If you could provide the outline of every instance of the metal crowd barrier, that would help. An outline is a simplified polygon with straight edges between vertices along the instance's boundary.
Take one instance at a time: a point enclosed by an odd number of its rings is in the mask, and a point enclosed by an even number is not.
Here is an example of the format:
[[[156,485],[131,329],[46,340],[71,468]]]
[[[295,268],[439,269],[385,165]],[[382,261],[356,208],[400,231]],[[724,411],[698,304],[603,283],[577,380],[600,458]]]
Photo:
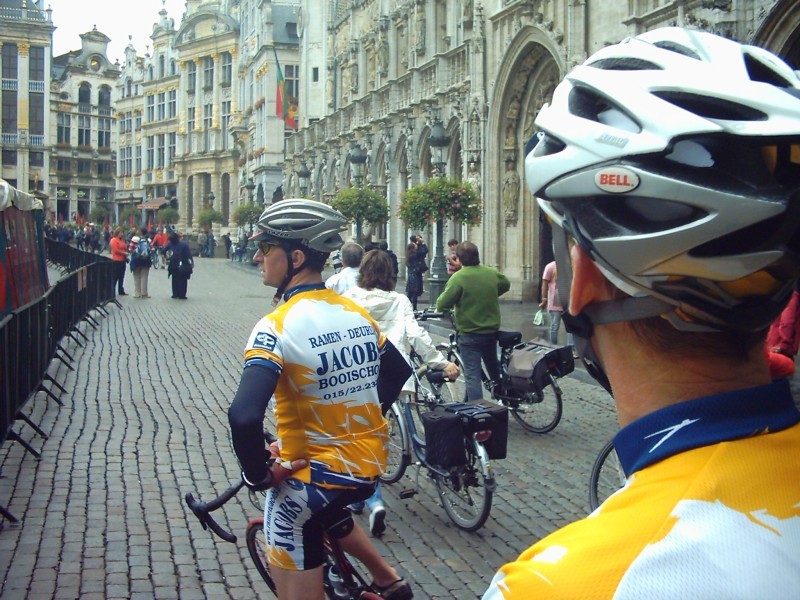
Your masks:
[[[67,274],[46,291],[43,296],[13,311],[0,322],[0,444],[6,440],[16,441],[37,458],[40,454],[13,429],[16,420],[23,420],[45,439],[45,434],[21,410],[37,392],[42,391],[61,404],[53,389],[58,388],[62,393],[67,391],[46,372],[53,358],[63,361],[71,371],[73,359],[61,344],[64,338],[70,337],[80,345],[77,335],[87,339],[77,326],[82,322],[87,322],[94,328],[98,323],[90,314],[94,309],[106,315],[105,306],[111,301],[121,308],[115,297],[113,262],[109,258],[75,249],[64,243],[46,240],[47,259]],[[0,515],[14,523],[18,520],[0,504]]]

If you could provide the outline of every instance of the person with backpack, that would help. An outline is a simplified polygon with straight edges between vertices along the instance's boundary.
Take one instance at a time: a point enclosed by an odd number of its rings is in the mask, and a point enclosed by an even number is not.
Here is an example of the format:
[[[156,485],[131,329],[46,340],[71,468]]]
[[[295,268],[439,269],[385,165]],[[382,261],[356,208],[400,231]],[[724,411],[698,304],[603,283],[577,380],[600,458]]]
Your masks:
[[[131,260],[130,265],[134,278],[134,298],[150,298],[148,291],[148,283],[149,273],[152,263],[150,254],[151,252],[150,242],[146,236],[136,235],[132,237],[129,249]]]

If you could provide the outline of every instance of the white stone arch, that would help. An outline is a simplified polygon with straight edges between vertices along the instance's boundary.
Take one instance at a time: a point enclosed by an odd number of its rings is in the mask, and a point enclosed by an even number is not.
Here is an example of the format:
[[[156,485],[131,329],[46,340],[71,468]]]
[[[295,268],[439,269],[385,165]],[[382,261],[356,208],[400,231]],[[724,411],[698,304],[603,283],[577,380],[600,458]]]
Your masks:
[[[487,148],[483,187],[485,205],[482,231],[484,238],[483,263],[500,268],[512,281],[512,297],[529,300],[537,297],[543,236],[539,224],[539,211],[533,198],[524,185],[524,147],[535,130],[533,123],[536,113],[564,73],[564,51],[547,32],[535,26],[522,28],[511,44],[499,68],[487,124]]]

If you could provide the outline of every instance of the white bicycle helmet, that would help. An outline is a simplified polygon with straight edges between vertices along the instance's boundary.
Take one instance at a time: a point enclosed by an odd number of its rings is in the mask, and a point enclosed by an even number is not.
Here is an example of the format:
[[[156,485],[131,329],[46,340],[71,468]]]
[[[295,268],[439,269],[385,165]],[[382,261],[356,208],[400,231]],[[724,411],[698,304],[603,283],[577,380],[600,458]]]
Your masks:
[[[257,224],[259,231],[249,239],[256,241],[269,240],[307,248],[322,253],[329,253],[341,247],[343,242],[340,232],[346,229],[348,221],[339,211],[321,202],[307,199],[285,199],[266,208],[262,213]]]
[[[601,50],[568,74],[537,118],[539,142],[525,159],[526,183],[553,224],[562,301],[567,301],[571,276],[565,233],[577,241],[613,284],[633,298],[590,305],[574,327],[591,336],[591,323],[607,323],[663,315],[677,329],[690,331],[763,330],[780,313],[800,272],[800,80],[786,64],[768,51],[705,33],[677,28],[660,28]]]

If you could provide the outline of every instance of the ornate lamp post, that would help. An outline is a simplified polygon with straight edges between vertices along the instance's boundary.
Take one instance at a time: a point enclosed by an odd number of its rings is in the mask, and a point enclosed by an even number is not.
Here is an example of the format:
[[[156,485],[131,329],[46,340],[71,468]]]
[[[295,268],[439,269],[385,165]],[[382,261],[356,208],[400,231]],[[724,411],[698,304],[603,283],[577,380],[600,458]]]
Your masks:
[[[300,166],[296,171],[297,176],[299,181],[300,192],[300,196],[304,198],[307,197],[309,186],[309,182],[311,173],[305,161],[306,160],[302,160]]]
[[[367,155],[358,143],[354,143],[349,153],[350,162],[353,170],[353,178],[357,187],[361,188],[364,179],[365,171],[365,164],[367,159]]]
[[[248,195],[248,201],[251,205],[253,202],[253,198],[254,190],[256,186],[252,177],[247,179],[247,182],[244,187],[247,189]]]
[[[440,218],[436,223],[436,238],[434,256],[431,262],[429,273],[430,305],[434,306],[448,279],[446,261],[443,250],[444,222]],[[431,162],[435,177],[444,177],[447,161],[447,148],[451,140],[450,136],[447,136],[441,121],[437,119],[432,127],[428,142],[431,148]]]

